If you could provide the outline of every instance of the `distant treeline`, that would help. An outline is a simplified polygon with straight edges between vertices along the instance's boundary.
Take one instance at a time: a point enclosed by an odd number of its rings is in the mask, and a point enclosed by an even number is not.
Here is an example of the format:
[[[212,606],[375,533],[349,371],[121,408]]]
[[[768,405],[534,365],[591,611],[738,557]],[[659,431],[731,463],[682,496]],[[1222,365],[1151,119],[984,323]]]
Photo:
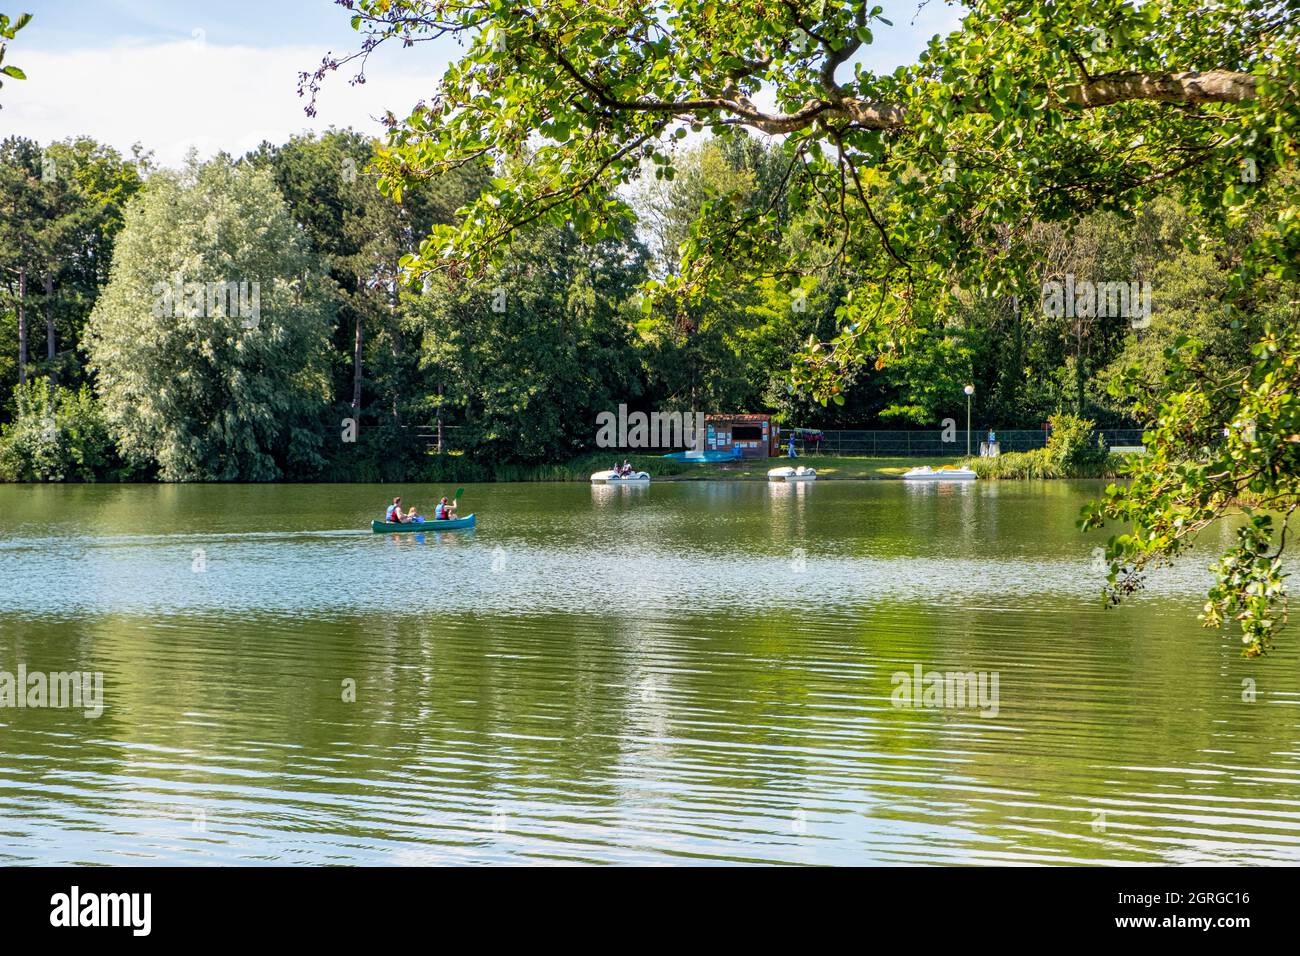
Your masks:
[[[1135,360],[1156,380],[1167,344],[1181,333],[1195,334],[1228,366],[1242,358],[1273,302],[1229,324],[1221,319],[1227,272],[1251,234],[1212,242],[1189,210],[1163,199],[1131,218],[1096,212],[1075,228],[1034,224],[1047,300],[956,294],[943,313],[918,316],[927,332],[903,353],[852,372],[838,404],[820,405],[788,387],[789,366],[803,344],[837,334],[836,311],[852,284],[841,272],[809,276],[797,290],[772,278],[687,303],[642,302],[639,284],[672,273],[701,207],[723,195],[736,206],[767,203],[785,166],[761,142],[740,132],[683,149],[672,176],[644,177],[630,196],[609,197],[616,235],[592,245],[564,226],[537,226],[515,239],[497,274],[471,282],[444,272],[405,285],[400,263],[477,195],[493,174],[489,166],[463,166],[392,199],[381,194],[367,168],[378,144],[352,131],[333,131],[173,170],[156,169],[140,149],[129,157],[85,137],[46,145],[10,137],[0,147],[0,480],[375,480],[453,475],[484,477],[575,458],[594,448],[597,415],[623,404],[647,410],[773,411],[785,425],[818,428],[937,428],[947,416],[965,422],[964,384],[972,383],[974,427],[1035,427],[1062,410],[1117,428],[1136,425],[1107,393],[1107,383]],[[409,426],[440,424],[456,436],[455,455],[431,455]],[[797,216],[785,214],[782,234],[793,250],[801,240]],[[1108,290],[1133,291],[1123,309],[1106,305]]]

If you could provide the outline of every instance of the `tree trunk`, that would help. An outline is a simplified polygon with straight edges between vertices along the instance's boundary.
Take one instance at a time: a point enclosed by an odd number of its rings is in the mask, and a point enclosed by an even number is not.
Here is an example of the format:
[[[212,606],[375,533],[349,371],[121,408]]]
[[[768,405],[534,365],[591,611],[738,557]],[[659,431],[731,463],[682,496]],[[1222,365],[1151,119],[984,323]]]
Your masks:
[[[351,405],[354,420],[359,421],[361,406],[361,401],[363,374],[362,354],[363,350],[363,326],[362,311],[358,309],[356,318],[354,344],[354,368],[353,389]]]
[[[27,277],[25,267],[20,267],[18,279],[18,290],[17,309],[19,349],[18,360],[18,383],[21,387],[26,384],[26,369],[28,357],[28,335],[25,298]]]
[[[394,368],[398,367],[398,361],[401,355],[401,344],[400,329],[396,319],[396,314],[400,296],[400,290],[395,271],[391,277],[389,304],[390,314],[388,327],[390,331],[390,349],[394,360]],[[391,394],[391,404],[394,426],[401,427],[402,423],[400,413],[398,387],[393,387]]]
[[[44,308],[46,329],[47,351],[47,362],[49,366],[49,377],[52,383],[57,382],[58,373],[54,363],[56,352],[56,338],[54,314],[52,306],[54,281],[52,273],[46,273],[44,277],[44,285],[45,299]]]
[[[1076,380],[1076,415],[1082,417],[1084,413],[1084,406],[1086,382],[1083,342],[1084,344],[1083,323],[1080,319],[1077,325]]]

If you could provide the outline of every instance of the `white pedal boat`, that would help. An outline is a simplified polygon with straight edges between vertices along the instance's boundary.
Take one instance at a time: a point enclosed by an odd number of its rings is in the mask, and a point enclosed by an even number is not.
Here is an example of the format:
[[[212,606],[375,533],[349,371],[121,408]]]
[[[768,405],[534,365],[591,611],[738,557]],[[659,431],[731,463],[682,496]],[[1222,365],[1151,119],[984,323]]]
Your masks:
[[[632,484],[645,484],[650,482],[650,475],[645,472],[634,472],[627,476],[621,476],[613,470],[608,470],[592,474],[590,479],[592,484],[609,484],[613,485]]]
[[[767,474],[769,481],[778,482],[805,481],[811,481],[816,479],[816,472],[814,468],[801,466],[795,467],[789,466],[770,469]]]
[[[949,465],[945,465],[935,469],[925,466],[910,469],[903,476],[903,480],[918,481],[958,481],[975,480],[977,476],[975,471],[969,468]]]

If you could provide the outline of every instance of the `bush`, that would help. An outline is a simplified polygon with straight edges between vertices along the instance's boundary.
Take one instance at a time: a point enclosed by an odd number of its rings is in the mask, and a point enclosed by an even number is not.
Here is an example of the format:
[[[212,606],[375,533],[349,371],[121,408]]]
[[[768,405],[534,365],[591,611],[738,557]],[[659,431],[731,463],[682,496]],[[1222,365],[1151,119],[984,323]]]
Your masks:
[[[994,458],[973,458],[966,462],[980,478],[1007,479],[1096,478],[1117,476],[1123,467],[1124,457],[1110,454],[1092,421],[1066,413],[1058,413],[1050,418],[1051,430],[1046,447],[1026,452],[1010,452]]]
[[[0,481],[31,482],[122,480],[131,477],[131,469],[125,466],[112,439],[102,408],[86,386],[77,391],[52,385],[45,379],[37,379],[15,390],[16,419],[0,429]]]
[[[1094,476],[1105,466],[1109,455],[1102,436],[1097,433],[1093,421],[1065,413],[1059,413],[1049,418],[1051,429],[1045,450],[1052,463],[1062,474],[1073,477]]]

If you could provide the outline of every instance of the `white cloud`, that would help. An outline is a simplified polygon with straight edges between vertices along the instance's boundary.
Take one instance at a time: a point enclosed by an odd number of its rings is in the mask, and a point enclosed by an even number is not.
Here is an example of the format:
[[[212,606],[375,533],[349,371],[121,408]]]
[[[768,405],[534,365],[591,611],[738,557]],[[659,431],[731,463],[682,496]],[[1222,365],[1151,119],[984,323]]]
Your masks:
[[[384,132],[376,118],[389,109],[401,117],[418,100],[432,96],[449,59],[462,51],[452,43],[422,44],[408,50],[386,45],[371,56],[366,84],[352,87],[348,81],[355,71],[346,69],[327,78],[314,119],[306,116],[297,93],[298,72],[316,68],[326,49],[308,44],[265,46],[216,44],[199,28],[194,39],[144,40],[121,37],[106,45],[58,51],[29,47],[11,58],[25,70],[28,80],[5,82],[0,120],[0,136],[18,133],[45,143],[83,133],[125,151],[138,141],[163,165],[178,166],[192,146],[205,158],[222,149],[238,156],[264,140],[281,143],[297,132],[349,126],[374,136]],[[913,60],[929,35],[956,28],[963,8],[942,3],[910,10],[915,0],[886,4],[904,11],[892,14],[896,27],[877,29],[876,43],[859,54],[865,65],[883,72]],[[348,35],[344,52],[356,49],[357,38]],[[770,107],[770,92],[759,98]]]
[[[221,46],[195,40],[158,43],[123,43],[107,48],[51,52],[28,49],[21,60],[28,80],[5,82],[0,132],[23,135],[44,143],[83,133],[125,151],[136,141],[155,151],[159,164],[178,166],[192,146],[205,158],[223,149],[237,156],[265,139],[278,144],[301,130],[348,126],[378,136],[384,129],[375,119],[389,109],[401,117],[417,100],[431,96],[446,64],[405,50],[405,56],[372,58],[365,85],[352,86],[347,82],[355,71],[346,69],[328,77],[318,100],[316,118],[307,117],[297,93],[297,73],[315,68],[325,51],[314,47],[275,47]]]

